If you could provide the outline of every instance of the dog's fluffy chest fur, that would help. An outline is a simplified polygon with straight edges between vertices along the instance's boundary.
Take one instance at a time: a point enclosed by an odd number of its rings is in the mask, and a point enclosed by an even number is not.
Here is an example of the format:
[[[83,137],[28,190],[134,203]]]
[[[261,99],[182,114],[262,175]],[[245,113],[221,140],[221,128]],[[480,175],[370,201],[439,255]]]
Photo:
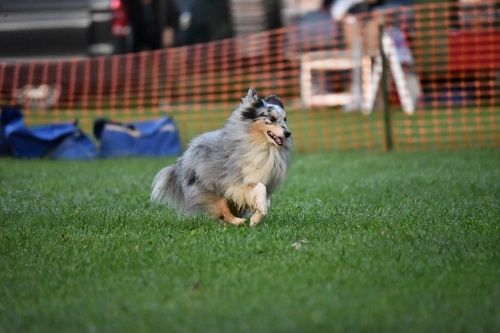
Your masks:
[[[281,183],[285,175],[286,169],[286,160],[277,149],[271,148],[254,147],[254,148],[242,155],[240,160],[241,166],[241,171],[244,183],[264,183],[271,191],[277,185]]]
[[[268,186],[270,182],[280,174],[279,169],[280,161],[281,159],[278,152],[274,149],[262,149],[257,147],[242,156],[240,161],[241,165],[241,171],[244,183],[262,183]]]

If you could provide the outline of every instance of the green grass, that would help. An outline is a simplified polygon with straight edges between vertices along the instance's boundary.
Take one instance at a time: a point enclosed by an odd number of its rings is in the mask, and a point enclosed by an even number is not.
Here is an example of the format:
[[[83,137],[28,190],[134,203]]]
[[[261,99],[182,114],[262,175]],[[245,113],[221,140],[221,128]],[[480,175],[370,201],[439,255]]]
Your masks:
[[[270,216],[258,228],[225,226],[203,217],[177,218],[170,210],[148,203],[149,187],[155,172],[170,160],[112,160],[89,162],[71,162],[0,160],[0,332],[104,332],[498,332],[500,328],[500,155],[498,150],[481,151],[373,154],[356,152],[294,156],[292,167],[284,188],[275,195]],[[298,249],[291,245],[297,242],[303,245]]]

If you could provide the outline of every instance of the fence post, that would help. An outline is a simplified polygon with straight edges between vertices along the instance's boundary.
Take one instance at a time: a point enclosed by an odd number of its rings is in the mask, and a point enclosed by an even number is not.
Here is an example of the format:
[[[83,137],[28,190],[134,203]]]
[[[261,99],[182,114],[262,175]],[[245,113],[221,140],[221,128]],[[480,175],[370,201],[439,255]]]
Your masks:
[[[382,98],[384,121],[385,147],[385,151],[389,152],[393,150],[392,124],[391,119],[390,113],[389,96],[389,90],[388,73],[387,75],[388,67],[386,53],[384,46],[383,40],[384,36],[384,28],[383,24],[379,24],[379,44],[382,62],[382,73],[381,84]]]

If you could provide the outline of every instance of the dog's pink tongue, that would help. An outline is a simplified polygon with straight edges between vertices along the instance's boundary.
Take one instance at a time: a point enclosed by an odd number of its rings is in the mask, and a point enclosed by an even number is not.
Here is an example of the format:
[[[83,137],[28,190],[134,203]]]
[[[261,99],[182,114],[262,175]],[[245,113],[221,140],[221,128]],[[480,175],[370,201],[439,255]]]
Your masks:
[[[282,145],[283,143],[282,139],[280,137],[276,137],[276,143],[277,141],[278,145]]]

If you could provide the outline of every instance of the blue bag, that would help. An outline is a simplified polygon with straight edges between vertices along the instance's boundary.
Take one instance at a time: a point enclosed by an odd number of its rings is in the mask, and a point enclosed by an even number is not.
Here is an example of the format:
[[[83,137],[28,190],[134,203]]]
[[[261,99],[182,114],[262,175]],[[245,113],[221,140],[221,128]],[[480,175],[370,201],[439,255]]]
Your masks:
[[[26,127],[22,119],[18,119],[11,122],[4,127],[5,135],[10,146],[14,157],[23,158],[41,158],[48,154],[51,150],[55,149],[64,138],[74,133],[76,129],[75,125],[70,123],[64,124],[54,124],[38,126],[30,128]]]
[[[20,107],[14,106],[2,106],[0,109],[0,155],[11,155],[12,153],[10,145],[7,140],[5,133],[5,129],[6,125],[17,120],[22,119],[23,116],[20,110]]]
[[[97,158],[97,150],[92,140],[80,130],[78,128],[74,133],[65,137],[59,144],[50,154],[52,158],[60,160],[89,160]]]
[[[76,123],[52,124],[33,127],[29,128],[25,126],[22,114],[19,108],[2,108],[2,126],[4,137],[13,156],[19,158],[40,158],[48,156],[58,159],[88,159],[95,158],[97,154],[95,146],[91,140],[77,127]]]
[[[97,138],[101,139],[100,154],[101,157],[119,157],[142,156],[152,157],[175,156],[179,155],[182,151],[181,144],[177,127],[174,121],[168,117],[164,117],[157,120],[138,122],[130,124],[123,124],[102,120],[96,121],[94,125],[94,132]],[[96,131],[96,127],[101,129]]]

